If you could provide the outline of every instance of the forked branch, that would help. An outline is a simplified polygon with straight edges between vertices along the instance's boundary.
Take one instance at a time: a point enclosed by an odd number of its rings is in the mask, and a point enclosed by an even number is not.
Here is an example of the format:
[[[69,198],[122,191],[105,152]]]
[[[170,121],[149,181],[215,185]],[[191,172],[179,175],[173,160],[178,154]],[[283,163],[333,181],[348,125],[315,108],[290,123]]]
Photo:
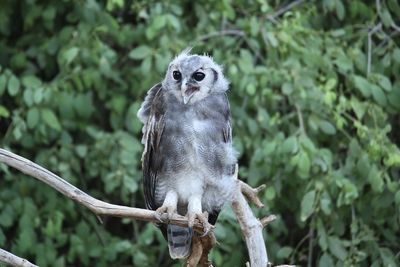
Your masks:
[[[12,266],[21,267],[38,267],[38,266],[31,263],[25,259],[19,257],[11,253],[0,248],[0,263],[3,262]]]
[[[145,221],[155,222],[159,222],[154,215],[154,211],[143,209],[111,204],[92,197],[66,181],[57,175],[27,159],[6,150],[0,148],[0,162],[12,167],[47,184],[69,198],[86,207],[98,216],[104,215],[118,217],[128,218]],[[249,253],[250,262],[252,267],[267,267],[268,259],[262,233],[262,229],[266,224],[264,219],[261,221],[255,218],[244,196],[248,197],[248,199],[259,207],[263,206],[256,194],[265,187],[264,185],[254,189],[237,179],[237,191],[232,206],[238,220],[246,242]],[[198,237],[193,243],[193,248],[192,255],[187,259],[188,266],[194,266],[198,264],[201,266],[212,266],[208,261],[208,255],[210,251],[215,244],[215,236],[211,233],[204,237]],[[21,266],[36,267],[34,265],[25,260],[0,249],[0,262],[4,262],[9,263],[6,257],[10,257],[14,259],[16,263],[12,266]],[[183,226],[188,226],[187,218],[175,214],[172,218],[169,218],[168,223]],[[202,233],[203,229],[202,224],[196,220],[194,227],[197,232]],[[167,215],[163,214],[160,219],[167,221]],[[236,169],[236,178],[237,176],[237,167]]]

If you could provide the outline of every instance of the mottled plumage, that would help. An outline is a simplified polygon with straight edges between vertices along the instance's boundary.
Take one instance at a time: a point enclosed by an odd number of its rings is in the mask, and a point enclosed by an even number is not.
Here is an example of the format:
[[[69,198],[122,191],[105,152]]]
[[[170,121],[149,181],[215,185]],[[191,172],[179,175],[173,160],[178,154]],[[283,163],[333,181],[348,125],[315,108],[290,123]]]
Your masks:
[[[233,175],[236,158],[232,143],[229,103],[226,94],[228,83],[224,77],[220,66],[207,56],[191,55],[186,51],[174,59],[169,66],[164,80],[150,89],[138,113],[139,119],[144,123],[142,141],[145,146],[142,159],[144,179],[143,178],[144,191],[147,208],[161,212],[166,212],[170,215],[175,212],[188,216],[191,227],[195,219],[204,220],[202,212],[207,211],[209,215],[208,222],[214,224],[223,205],[232,199],[235,186]],[[192,234],[192,230],[188,228],[160,225],[161,229],[168,240],[171,257],[180,258],[187,256],[190,249]]]

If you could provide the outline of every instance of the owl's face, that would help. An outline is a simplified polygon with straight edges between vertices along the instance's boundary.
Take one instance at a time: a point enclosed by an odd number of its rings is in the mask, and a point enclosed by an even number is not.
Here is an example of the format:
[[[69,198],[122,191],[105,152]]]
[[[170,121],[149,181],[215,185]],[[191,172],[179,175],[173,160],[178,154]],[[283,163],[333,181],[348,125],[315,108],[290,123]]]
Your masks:
[[[217,92],[225,92],[228,88],[228,82],[223,75],[221,67],[213,61],[211,57],[196,55],[191,55],[186,51],[177,56],[170,64],[165,77],[162,83],[163,87],[178,98],[178,100],[185,104],[192,104],[203,99],[212,93]]]

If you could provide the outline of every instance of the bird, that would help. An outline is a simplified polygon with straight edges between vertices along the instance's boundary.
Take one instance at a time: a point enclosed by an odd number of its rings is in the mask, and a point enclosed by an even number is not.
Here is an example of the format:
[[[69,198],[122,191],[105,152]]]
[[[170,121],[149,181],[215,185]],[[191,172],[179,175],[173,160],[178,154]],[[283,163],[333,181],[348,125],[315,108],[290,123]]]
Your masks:
[[[176,214],[186,216],[188,220],[188,227],[183,227],[170,224],[157,224],[167,241],[171,258],[178,259],[187,257],[190,252],[193,235],[193,226],[196,219],[202,224],[206,233],[215,225],[218,215],[225,203],[231,202],[235,192],[235,167],[237,160],[237,153],[233,147],[232,139],[231,116],[230,107],[227,95],[229,84],[223,73],[223,68],[215,62],[211,56],[205,55],[191,54],[190,49],[186,49],[177,55],[168,66],[164,79],[149,89],[146,96],[137,113],[139,120],[144,124],[142,129],[144,150],[142,156],[143,182],[144,199],[147,209],[155,210],[155,217],[161,221],[161,215],[166,213],[169,218]]]

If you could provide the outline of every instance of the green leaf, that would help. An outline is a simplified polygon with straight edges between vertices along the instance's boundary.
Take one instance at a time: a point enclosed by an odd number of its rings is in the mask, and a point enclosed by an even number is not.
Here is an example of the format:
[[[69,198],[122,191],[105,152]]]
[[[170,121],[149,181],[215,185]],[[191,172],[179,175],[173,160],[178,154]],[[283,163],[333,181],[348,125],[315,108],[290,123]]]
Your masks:
[[[400,190],[396,192],[395,197],[395,202],[398,207],[400,207]]]
[[[42,102],[44,94],[43,90],[44,89],[40,87],[35,90],[34,89],[33,100],[35,104],[40,104]]]
[[[389,12],[385,7],[381,12],[381,18],[383,23],[386,27],[390,27],[392,25],[393,21],[393,20]]]
[[[20,81],[15,77],[17,76],[12,75],[9,80],[8,83],[8,92],[10,96],[14,96],[18,94],[20,87]]]
[[[10,114],[7,108],[2,105],[0,105],[0,117],[3,117],[8,118]]]
[[[395,88],[395,89],[391,91],[388,95],[388,99],[390,104],[394,107],[398,109],[400,112],[400,88]]]
[[[336,134],[336,128],[329,122],[325,120],[320,120],[319,122],[319,126],[320,128],[325,134],[332,135]]]
[[[321,257],[319,261],[319,265],[317,266],[324,267],[333,267],[335,266],[332,258],[328,253],[324,253]]]
[[[365,113],[367,108],[365,104],[361,102],[356,98],[352,98],[350,104],[358,119],[361,120],[363,117]]]
[[[165,27],[167,20],[166,21],[166,16],[162,15],[158,15],[160,16],[155,16],[153,19],[152,27],[154,27],[154,29],[158,30],[163,28],[164,27]]]
[[[329,196],[324,194],[320,201],[320,205],[321,209],[326,215],[330,215],[332,211],[331,202],[331,200]]]
[[[301,178],[308,178],[309,176],[311,166],[311,162],[309,157],[307,153],[302,152],[302,153],[299,154],[299,158],[297,163],[298,169],[298,173]]]
[[[330,90],[335,89],[337,85],[337,79],[335,78],[330,78],[326,83],[324,87],[325,87],[325,89],[329,91]]]
[[[293,248],[288,246],[285,246],[278,250],[276,257],[281,259],[285,259],[289,258],[289,257],[293,251]]]
[[[393,267],[391,266],[397,266],[396,259],[395,261],[396,257],[393,253],[389,248],[383,247],[384,248],[380,248],[379,251],[381,257],[383,261],[383,266]]]
[[[396,62],[397,60],[397,63],[400,63],[400,48],[395,48],[393,51],[393,58]]]
[[[374,99],[377,103],[383,107],[385,107],[387,103],[387,101],[386,96],[381,88],[375,85],[371,85],[372,93]]]
[[[4,234],[3,230],[0,228],[0,246],[4,246],[5,245],[6,237]]]
[[[39,110],[35,107],[34,107],[30,109],[27,114],[27,124],[28,128],[32,129],[33,128],[38,124],[39,120]]]
[[[276,192],[274,187],[273,186],[269,186],[266,190],[264,196],[265,194],[265,198],[270,201],[274,199],[275,199],[276,195]]]
[[[79,48],[77,47],[72,47],[70,48],[63,53],[63,56],[65,60],[67,65],[69,64],[75,59],[79,52]]]
[[[82,158],[84,158],[87,154],[88,149],[86,145],[77,145],[75,148],[75,150],[78,156]]]
[[[318,239],[318,243],[323,251],[326,251],[328,247],[328,239],[325,228],[321,219],[317,219],[317,223]]]
[[[255,88],[254,84],[251,83],[247,85],[246,90],[249,95],[252,96],[256,93],[256,86]]]
[[[316,191],[314,190],[307,192],[304,196],[301,202],[301,213],[300,218],[302,222],[306,221],[309,216],[313,213],[314,209],[314,203],[316,195]]]
[[[44,121],[47,125],[55,130],[59,131],[61,130],[61,126],[58,120],[53,111],[47,108],[43,108],[45,109],[41,109],[41,114]]]
[[[392,90],[392,86],[391,82],[386,76],[380,75],[379,78],[379,84],[385,91],[390,92]]]
[[[128,56],[132,59],[143,59],[151,55],[152,51],[148,46],[141,45],[141,46],[134,48],[136,49],[131,50]]]
[[[12,225],[14,221],[15,213],[13,209],[9,206],[7,206],[1,211],[0,216],[0,225],[7,228],[11,226]]]
[[[22,78],[22,83],[25,87],[30,88],[36,88],[41,86],[42,84],[41,80],[36,77],[37,76],[30,75]]]
[[[31,88],[26,88],[23,93],[23,97],[24,101],[29,107],[33,105],[33,100],[34,102],[33,96],[33,92]]]
[[[281,149],[282,153],[293,153],[293,154],[297,152],[298,150],[298,145],[297,138],[294,136],[292,136],[288,138],[283,142]]]
[[[353,76],[355,86],[362,94],[364,97],[368,97],[371,95],[371,91],[370,84],[364,77],[356,75]]]
[[[268,37],[269,44],[273,47],[277,47],[279,43],[278,42],[278,41],[275,36],[275,35],[272,31],[268,31],[266,34],[267,39]]]
[[[329,237],[328,238],[328,246],[330,251],[334,256],[343,261],[344,261],[347,256],[347,252],[339,238],[335,236],[331,236]]]
[[[339,19],[339,20],[343,20],[345,15],[345,9],[343,4],[341,0],[336,0],[336,13]]]
[[[368,180],[371,185],[373,191],[378,193],[382,193],[384,189],[384,183],[383,178],[381,174],[375,165],[373,165],[369,172],[368,179]]]
[[[0,75],[0,96],[2,96],[6,88],[7,83],[7,79],[5,75]]]
[[[293,92],[294,88],[293,90],[293,85],[290,83],[284,83],[282,86],[281,90],[283,91],[281,92],[287,95],[289,95]]]

